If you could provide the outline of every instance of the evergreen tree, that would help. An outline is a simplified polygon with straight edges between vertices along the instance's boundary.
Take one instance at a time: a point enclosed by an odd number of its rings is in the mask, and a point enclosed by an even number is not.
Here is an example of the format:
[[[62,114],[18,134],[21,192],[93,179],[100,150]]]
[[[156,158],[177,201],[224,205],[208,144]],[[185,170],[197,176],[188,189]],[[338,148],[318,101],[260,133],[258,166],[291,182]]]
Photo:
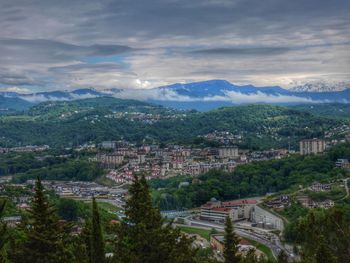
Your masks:
[[[310,211],[306,218],[300,221],[298,225],[298,243],[302,246],[301,254],[304,260],[310,260],[315,258],[318,253],[327,253],[333,255],[341,263],[348,263],[350,256],[350,227],[346,218],[343,210],[336,207],[327,210],[321,209],[317,209]],[[323,240],[322,246],[320,249],[320,240]]]
[[[12,260],[16,262],[41,263],[71,262],[71,255],[65,244],[69,243],[68,238],[68,232],[69,230],[63,222],[60,222],[52,205],[51,206],[44,192],[44,189],[39,178],[37,179],[35,186],[35,192],[29,212],[29,220],[24,226],[23,230],[25,233],[26,239],[24,243],[15,246],[18,250],[18,254],[14,255]]]
[[[288,257],[286,253],[282,250],[279,254],[277,258],[277,263],[288,263]]]
[[[101,263],[105,262],[105,258],[104,243],[101,226],[100,223],[100,215],[99,215],[97,203],[94,197],[93,196],[92,203],[92,215],[91,234],[90,238],[91,242],[91,246],[90,244],[91,250],[91,263]]]
[[[4,249],[3,249],[8,240],[7,233],[6,224],[5,224],[1,222],[1,218],[3,214],[5,209],[6,201],[4,200],[0,200],[0,263],[6,262],[5,260]]]
[[[85,231],[83,230],[81,234],[77,236],[72,240],[72,244],[71,245],[74,257],[74,259],[73,263],[90,263],[90,254],[89,252],[91,251],[90,246],[91,245],[87,246],[85,233],[82,233]],[[90,237],[90,236],[88,236],[88,240],[90,244]]]
[[[240,262],[240,256],[236,253],[238,252],[238,248],[237,246],[239,242],[238,238],[234,232],[234,228],[231,220],[230,217],[227,217],[225,223],[225,227],[224,248],[224,254],[223,252],[225,263],[236,263]]]
[[[171,224],[165,224],[158,209],[153,208],[149,188],[144,176],[140,179],[136,176],[133,184],[129,190],[130,197],[126,203],[125,212],[127,219],[118,226],[117,233],[115,256],[115,262],[130,263],[128,262],[139,263],[163,262],[172,263],[190,263],[195,261],[195,255],[196,251],[191,247],[192,241],[181,234],[179,230],[173,228]]]
[[[325,240],[323,236],[321,236],[318,243],[319,244],[316,252],[315,259],[315,263],[337,263],[338,261],[336,257],[332,252],[327,246],[325,242]]]

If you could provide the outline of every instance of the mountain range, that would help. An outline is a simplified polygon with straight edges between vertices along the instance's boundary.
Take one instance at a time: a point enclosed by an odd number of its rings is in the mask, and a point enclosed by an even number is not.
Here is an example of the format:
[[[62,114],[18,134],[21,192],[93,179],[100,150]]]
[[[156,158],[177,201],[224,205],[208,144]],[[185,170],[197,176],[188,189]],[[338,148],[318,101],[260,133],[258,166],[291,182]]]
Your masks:
[[[350,103],[350,88],[338,91],[324,91],[320,88],[319,90],[310,92],[310,88],[297,88],[289,90],[276,86],[258,87],[251,85],[236,85],[224,80],[210,80],[208,81],[196,82],[183,84],[179,83],[151,89],[119,89],[117,88],[99,91],[92,88],[79,89],[71,91],[53,91],[24,94],[13,92],[0,92],[0,108],[9,108],[4,106],[13,101],[13,109],[21,110],[41,102],[50,101],[66,101],[98,97],[115,97],[125,99],[134,99],[149,102],[160,105],[180,109],[195,109],[200,111],[204,111],[225,106],[229,106],[243,104],[265,104],[288,105],[319,103]]]

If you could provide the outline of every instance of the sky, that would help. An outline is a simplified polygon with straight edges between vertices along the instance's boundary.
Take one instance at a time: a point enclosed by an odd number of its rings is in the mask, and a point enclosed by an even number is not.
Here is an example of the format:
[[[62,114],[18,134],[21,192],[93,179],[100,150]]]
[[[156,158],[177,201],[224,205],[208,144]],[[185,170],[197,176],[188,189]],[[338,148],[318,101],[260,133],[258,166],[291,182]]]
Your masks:
[[[25,92],[55,90],[68,90],[91,87],[99,90],[112,88],[135,89],[146,89],[179,82],[183,83],[213,79],[224,79],[236,84],[252,84],[258,86],[278,85],[287,88],[308,83],[327,83],[336,87],[350,85],[350,0],[161,0],[28,0],[0,0],[0,90]]]

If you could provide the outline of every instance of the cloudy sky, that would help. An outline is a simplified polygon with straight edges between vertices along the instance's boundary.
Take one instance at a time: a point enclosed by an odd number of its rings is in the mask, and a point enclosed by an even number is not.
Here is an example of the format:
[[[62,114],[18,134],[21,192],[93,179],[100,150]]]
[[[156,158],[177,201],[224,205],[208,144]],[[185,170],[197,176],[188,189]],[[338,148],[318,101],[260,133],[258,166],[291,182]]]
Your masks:
[[[305,83],[323,82],[348,85],[350,77],[350,0],[161,0],[22,0],[0,0],[0,89],[16,91],[64,90],[86,87],[93,87],[97,89],[116,88],[150,88],[177,82],[187,82],[214,79],[225,79],[235,84],[278,85],[286,88]]]

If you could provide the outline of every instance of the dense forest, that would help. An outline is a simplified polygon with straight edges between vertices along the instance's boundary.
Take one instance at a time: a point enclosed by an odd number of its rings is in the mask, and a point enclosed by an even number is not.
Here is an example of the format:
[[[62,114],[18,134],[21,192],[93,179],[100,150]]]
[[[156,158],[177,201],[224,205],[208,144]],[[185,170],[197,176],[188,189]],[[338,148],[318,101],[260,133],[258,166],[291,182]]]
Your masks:
[[[311,104],[313,105],[307,104],[301,105],[291,106],[291,108],[299,110],[301,110],[309,112],[315,115],[324,116],[328,116],[334,118],[345,118],[349,119],[350,117],[350,104],[348,103],[323,103],[321,104]]]
[[[314,115],[307,112],[283,107],[267,105],[252,105],[223,108],[203,113],[191,111],[179,111],[160,107],[142,102],[109,98],[97,98],[68,102],[47,102],[36,106],[24,112],[0,117],[0,146],[14,146],[32,144],[47,144],[53,147],[62,147],[78,145],[91,141],[96,142],[107,140],[124,139],[135,142],[140,142],[146,139],[151,142],[178,142],[190,144],[195,143],[198,135],[204,135],[215,130],[232,132],[244,136],[240,147],[263,149],[286,147],[290,144],[293,148],[297,149],[297,142],[302,138],[321,137],[326,130],[346,122],[346,120],[337,120]],[[177,116],[173,118],[162,118],[158,121],[149,123],[124,117],[116,118],[110,116],[117,112],[139,112],[155,114],[162,116]]]
[[[62,157],[54,157],[50,155],[42,156],[31,153],[24,153],[20,154],[14,153],[4,155],[0,155],[0,176],[9,175],[13,175],[13,182],[22,183],[29,179],[36,179],[38,176],[45,180],[66,180],[89,181],[93,181],[105,173],[95,162],[88,161],[88,159],[78,155],[77,154],[70,156],[63,155]]]

